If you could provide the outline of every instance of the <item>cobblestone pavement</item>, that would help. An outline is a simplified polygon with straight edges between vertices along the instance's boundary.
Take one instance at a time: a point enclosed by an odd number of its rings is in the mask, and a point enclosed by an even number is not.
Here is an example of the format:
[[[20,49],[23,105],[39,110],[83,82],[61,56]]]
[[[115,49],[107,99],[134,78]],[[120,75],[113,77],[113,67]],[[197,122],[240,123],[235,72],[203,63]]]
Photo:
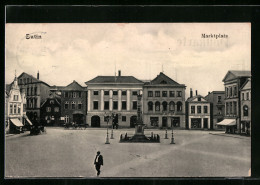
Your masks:
[[[100,150],[104,158],[104,166],[101,167],[101,173],[100,178],[105,177],[214,177],[226,177],[249,176],[251,161],[251,138],[243,136],[227,135],[222,131],[208,131],[174,130],[175,144],[170,144],[171,131],[168,130],[168,139],[164,139],[165,135],[165,130],[152,130],[146,129],[144,134],[148,135],[152,132],[160,135],[161,143],[119,143],[120,134],[128,133],[128,135],[134,134],[134,129],[124,129],[114,130],[114,139],[110,139],[110,144],[105,144],[106,138],[106,129],[102,128],[98,129],[93,128],[89,128],[85,130],[68,130],[61,128],[47,128],[47,134],[34,136],[30,136],[28,132],[18,135],[14,135],[6,137],[5,173],[6,177],[22,178],[27,177],[67,177],[96,178],[96,173],[93,162],[97,151]]]

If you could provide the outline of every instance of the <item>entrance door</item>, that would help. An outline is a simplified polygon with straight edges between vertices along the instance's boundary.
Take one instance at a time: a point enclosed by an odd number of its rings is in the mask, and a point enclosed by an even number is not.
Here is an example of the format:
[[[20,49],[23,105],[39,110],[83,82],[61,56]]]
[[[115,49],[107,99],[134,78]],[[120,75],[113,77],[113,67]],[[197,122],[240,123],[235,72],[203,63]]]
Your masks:
[[[130,119],[130,127],[133,128],[134,128],[136,123],[137,123],[137,116],[131,116]]]
[[[167,122],[167,117],[162,117],[162,127],[168,127]]]
[[[203,118],[204,126],[203,128],[206,129],[208,128],[208,118]]]
[[[180,127],[180,117],[171,117],[171,127]]]
[[[100,127],[100,117],[98,116],[92,116],[91,121],[91,127]]]
[[[73,122],[77,124],[83,124],[83,114],[73,114]]]
[[[191,128],[196,129],[201,129],[201,118],[191,118]]]

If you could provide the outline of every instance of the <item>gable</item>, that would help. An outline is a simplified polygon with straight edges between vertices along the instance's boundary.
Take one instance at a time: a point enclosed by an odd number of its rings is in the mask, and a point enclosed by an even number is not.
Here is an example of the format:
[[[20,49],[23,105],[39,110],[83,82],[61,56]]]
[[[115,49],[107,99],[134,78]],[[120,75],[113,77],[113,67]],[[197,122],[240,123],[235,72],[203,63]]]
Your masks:
[[[224,82],[232,80],[237,78],[234,74],[229,71],[226,75],[222,81]]]
[[[84,88],[75,81],[72,82],[72,83],[67,86],[62,89],[64,90],[71,90],[84,91]]]
[[[174,85],[181,85],[175,81],[163,73],[161,72],[158,76],[151,81],[151,84],[159,84],[157,85],[161,84]]]
[[[207,100],[201,97],[200,98],[201,100],[199,101],[203,102],[207,102]],[[192,102],[197,102],[199,98],[198,96],[197,98],[193,99]]]

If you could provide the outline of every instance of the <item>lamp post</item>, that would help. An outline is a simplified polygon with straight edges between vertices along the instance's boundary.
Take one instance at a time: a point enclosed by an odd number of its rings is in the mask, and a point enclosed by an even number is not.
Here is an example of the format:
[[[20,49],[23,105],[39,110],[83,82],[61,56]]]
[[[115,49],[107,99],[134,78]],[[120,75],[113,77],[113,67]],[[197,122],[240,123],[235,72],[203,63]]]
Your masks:
[[[108,134],[108,128],[109,116],[108,117],[106,112],[105,115],[107,123],[107,131],[106,140],[105,144],[110,144]]]
[[[173,129],[173,123],[171,121],[172,132],[171,143],[169,144],[176,144],[174,142]],[[172,116],[174,113],[175,112],[172,112]]]
[[[112,125],[111,123],[112,130],[111,131],[111,135],[110,139],[114,139],[113,134],[113,124],[114,118],[114,114],[113,112],[110,118],[112,119]]]
[[[168,139],[167,130],[167,126],[166,124],[165,137],[164,139]],[[163,114],[164,116],[167,115],[164,111]]]

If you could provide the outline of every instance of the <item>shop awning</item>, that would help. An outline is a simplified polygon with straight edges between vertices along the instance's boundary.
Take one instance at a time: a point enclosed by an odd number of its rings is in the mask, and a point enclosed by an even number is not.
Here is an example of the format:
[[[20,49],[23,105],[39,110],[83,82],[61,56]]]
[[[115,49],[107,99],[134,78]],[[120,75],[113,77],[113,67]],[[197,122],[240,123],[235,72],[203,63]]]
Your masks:
[[[218,123],[217,124],[217,125],[230,126],[236,125],[236,120],[234,119],[224,119],[224,120]]]
[[[20,127],[24,126],[20,120],[16,118],[12,119],[10,119],[13,124],[18,127]]]
[[[31,125],[33,125],[29,119],[27,118],[29,117],[25,117],[26,121]]]

